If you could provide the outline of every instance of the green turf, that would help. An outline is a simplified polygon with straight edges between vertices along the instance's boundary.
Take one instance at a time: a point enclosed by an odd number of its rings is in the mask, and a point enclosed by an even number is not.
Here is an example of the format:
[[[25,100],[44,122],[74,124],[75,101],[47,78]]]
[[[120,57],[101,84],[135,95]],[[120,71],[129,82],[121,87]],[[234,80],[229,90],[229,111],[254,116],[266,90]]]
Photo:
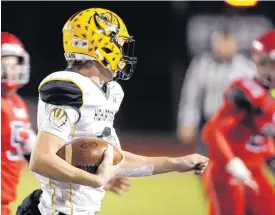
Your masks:
[[[132,190],[123,197],[119,198],[114,195],[108,194],[104,200],[101,214],[125,214],[138,215],[142,214],[159,215],[164,215],[171,214],[175,215],[192,214],[200,215],[205,214],[206,203],[205,202],[202,189],[197,177],[191,174],[179,175],[181,174],[167,174],[167,175],[136,179],[132,180],[133,185]]]
[[[125,194],[124,196],[120,197],[110,193],[107,193],[102,204],[102,209],[99,215],[111,215],[115,214],[124,215],[138,215],[142,214],[147,215],[165,215],[169,214],[178,215],[189,214],[204,215],[206,204],[203,191],[198,178],[192,174],[180,174],[174,173],[172,174],[167,174],[160,176],[156,176],[145,178],[137,178],[131,180],[132,186],[131,192]],[[18,188],[18,197],[16,202],[11,205],[12,212],[15,212],[17,205],[23,200],[25,196],[33,190],[39,187],[39,183],[32,174],[28,170],[23,169],[20,184]]]
[[[131,179],[132,187],[131,192],[127,193],[123,196],[119,197],[111,193],[107,193],[102,205],[102,209],[99,215],[112,215],[116,214],[123,215],[165,215],[169,214],[178,215],[206,215],[206,210],[207,204],[202,186],[198,177],[191,173],[185,174],[180,174],[175,173],[171,174],[167,174],[159,176]],[[11,205],[12,212],[15,212],[17,205],[33,190],[39,187],[39,183],[32,174],[32,173],[25,168],[22,172],[22,176],[18,190],[18,198],[16,202]],[[268,174],[272,181],[272,183],[275,183],[274,177],[270,174]]]

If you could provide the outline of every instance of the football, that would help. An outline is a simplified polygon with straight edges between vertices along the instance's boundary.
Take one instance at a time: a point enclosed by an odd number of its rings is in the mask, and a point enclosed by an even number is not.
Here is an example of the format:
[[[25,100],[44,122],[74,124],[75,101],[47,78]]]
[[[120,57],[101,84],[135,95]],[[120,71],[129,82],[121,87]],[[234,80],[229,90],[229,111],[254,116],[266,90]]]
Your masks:
[[[76,167],[84,170],[90,173],[96,173],[98,167],[102,161],[104,156],[104,152],[107,148],[109,143],[101,139],[97,138],[84,137],[82,138],[78,138],[73,140],[69,143],[60,148],[57,152],[58,156],[72,165]],[[122,160],[123,156],[121,152],[115,147],[114,148],[113,166],[117,164]]]

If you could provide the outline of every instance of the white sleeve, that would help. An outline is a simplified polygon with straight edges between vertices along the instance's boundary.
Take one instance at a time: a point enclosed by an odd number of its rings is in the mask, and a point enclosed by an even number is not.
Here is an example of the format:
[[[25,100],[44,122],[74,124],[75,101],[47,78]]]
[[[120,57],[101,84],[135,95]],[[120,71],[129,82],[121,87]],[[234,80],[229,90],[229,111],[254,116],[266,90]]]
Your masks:
[[[75,123],[79,120],[80,114],[77,110],[69,106],[62,106],[47,104],[44,103],[43,108],[45,108],[43,112],[45,113],[43,114],[38,113],[38,127],[39,131],[45,131],[62,139],[66,142],[69,141],[69,137],[71,133],[73,130]]]

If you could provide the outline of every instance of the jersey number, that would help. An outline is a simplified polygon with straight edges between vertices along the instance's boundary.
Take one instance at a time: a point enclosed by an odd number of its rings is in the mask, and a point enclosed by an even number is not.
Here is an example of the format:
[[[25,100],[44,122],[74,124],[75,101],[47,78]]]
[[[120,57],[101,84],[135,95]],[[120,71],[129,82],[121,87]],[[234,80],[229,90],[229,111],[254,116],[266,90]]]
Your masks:
[[[23,156],[23,152],[22,147],[25,141],[28,137],[28,135],[27,128],[28,130],[31,126],[30,123],[25,123],[21,121],[12,121],[10,124],[10,128],[11,132],[10,141],[11,146],[15,149],[11,150],[9,150],[5,153],[7,153],[7,158],[12,161],[22,160]]]

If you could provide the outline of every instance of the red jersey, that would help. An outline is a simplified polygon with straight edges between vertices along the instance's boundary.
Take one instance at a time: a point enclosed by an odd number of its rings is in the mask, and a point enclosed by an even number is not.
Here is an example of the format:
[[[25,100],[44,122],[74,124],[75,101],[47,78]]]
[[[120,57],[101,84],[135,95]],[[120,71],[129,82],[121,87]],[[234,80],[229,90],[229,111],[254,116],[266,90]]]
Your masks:
[[[1,149],[1,169],[2,167],[1,175],[2,179],[1,184],[1,204],[7,204],[15,199],[16,195],[16,188],[19,181],[20,171],[23,166],[23,162],[24,144],[26,144],[29,139],[31,127],[30,121],[26,105],[19,95],[15,94],[8,97],[1,97],[1,140],[2,144]]]
[[[238,157],[244,161],[248,168],[260,167],[265,161],[267,157],[275,155],[275,147],[273,138],[275,135],[275,99],[269,94],[268,90],[258,84],[255,80],[249,79],[241,79],[233,82],[224,93],[224,104],[206,125],[203,130],[202,137],[208,149],[210,159],[218,166],[224,168],[228,161],[234,157]]]

